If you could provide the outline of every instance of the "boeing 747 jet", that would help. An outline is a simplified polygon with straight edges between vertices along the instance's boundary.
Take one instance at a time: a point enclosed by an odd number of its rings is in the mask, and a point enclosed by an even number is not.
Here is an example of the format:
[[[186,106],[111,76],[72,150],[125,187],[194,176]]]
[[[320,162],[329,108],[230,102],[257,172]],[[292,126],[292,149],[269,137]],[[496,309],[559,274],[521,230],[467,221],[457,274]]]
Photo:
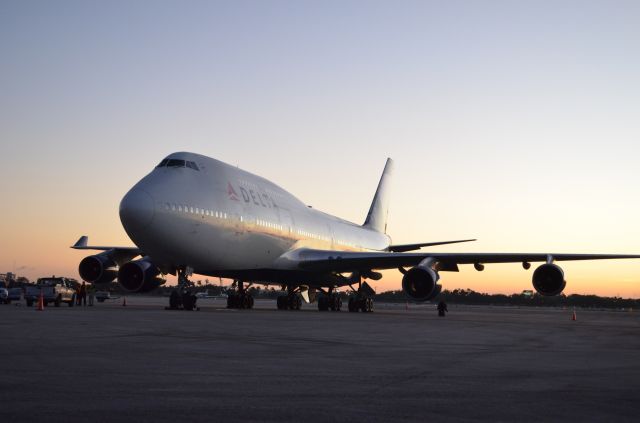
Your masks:
[[[81,237],[72,249],[102,251],[81,260],[78,271],[82,279],[98,286],[117,280],[128,292],[147,292],[163,284],[167,274],[178,275],[179,289],[188,285],[191,274],[235,279],[237,292],[227,298],[229,308],[252,308],[253,299],[246,289],[251,284],[280,285],[287,293],[278,298],[277,309],[300,309],[302,300],[317,301],[319,310],[341,310],[342,302],[338,290],[346,286],[351,293],[348,303],[349,311],[372,312],[372,290],[365,280],[380,280],[382,269],[397,269],[403,274],[402,289],[412,300],[425,301],[435,298],[441,290],[440,272],[459,271],[459,265],[471,264],[480,272],[487,263],[519,262],[528,270],[533,262],[543,262],[533,271],[532,282],[537,293],[550,296],[561,294],[566,284],[563,271],[556,261],[639,258],[639,255],[528,253],[445,253],[418,251],[422,248],[474,240],[462,240],[396,245],[386,233],[390,184],[394,162],[388,158],[364,224],[359,225],[310,208],[291,194],[268,180],[209,157],[180,151],[166,157],[125,195],[120,204],[120,220],[136,247],[89,246],[87,236]]]

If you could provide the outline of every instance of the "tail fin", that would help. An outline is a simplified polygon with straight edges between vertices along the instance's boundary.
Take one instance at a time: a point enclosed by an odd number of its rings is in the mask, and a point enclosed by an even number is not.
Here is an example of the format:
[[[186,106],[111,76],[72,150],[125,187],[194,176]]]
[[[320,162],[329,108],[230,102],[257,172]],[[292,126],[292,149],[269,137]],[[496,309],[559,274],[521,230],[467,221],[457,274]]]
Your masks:
[[[391,178],[393,171],[393,160],[388,158],[377,188],[374,198],[363,226],[370,229],[383,233],[386,233],[387,218],[390,193],[390,188]]]

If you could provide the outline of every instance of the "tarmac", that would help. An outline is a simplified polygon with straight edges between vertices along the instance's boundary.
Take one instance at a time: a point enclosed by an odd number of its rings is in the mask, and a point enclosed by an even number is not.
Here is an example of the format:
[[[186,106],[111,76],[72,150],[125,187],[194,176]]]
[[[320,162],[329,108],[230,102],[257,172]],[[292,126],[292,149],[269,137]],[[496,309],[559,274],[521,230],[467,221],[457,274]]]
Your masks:
[[[640,410],[640,313],[633,311],[577,311],[577,321],[571,321],[571,310],[544,308],[458,307],[450,304],[448,317],[438,317],[433,305],[376,304],[375,313],[319,312],[310,304],[300,311],[276,311],[275,301],[257,301],[255,310],[226,310],[223,300],[198,300],[201,311],[164,311],[166,298],[128,296],[126,308],[119,299],[90,307],[49,307],[40,312],[22,305],[0,305],[0,415],[3,421],[190,422],[303,422],[352,421],[370,422],[479,421],[638,421]]]

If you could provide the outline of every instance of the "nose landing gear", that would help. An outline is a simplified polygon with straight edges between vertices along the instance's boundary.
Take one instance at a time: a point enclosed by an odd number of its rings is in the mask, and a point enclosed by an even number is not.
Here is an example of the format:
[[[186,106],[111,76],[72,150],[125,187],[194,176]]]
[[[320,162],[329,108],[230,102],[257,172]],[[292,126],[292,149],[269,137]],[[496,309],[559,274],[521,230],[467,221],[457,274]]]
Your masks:
[[[169,300],[169,307],[166,307],[167,310],[184,310],[188,311],[199,310],[196,304],[197,298],[188,288],[194,285],[187,278],[193,274],[193,270],[188,267],[178,270],[178,285],[171,293]]]

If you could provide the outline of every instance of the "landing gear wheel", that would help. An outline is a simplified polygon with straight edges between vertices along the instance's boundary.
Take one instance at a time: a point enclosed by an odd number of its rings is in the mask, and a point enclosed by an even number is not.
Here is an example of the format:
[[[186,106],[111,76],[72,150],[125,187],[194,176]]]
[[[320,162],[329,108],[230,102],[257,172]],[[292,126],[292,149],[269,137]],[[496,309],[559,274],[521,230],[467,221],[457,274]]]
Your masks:
[[[254,305],[254,300],[252,296],[247,294],[230,294],[227,299],[227,308],[232,309],[252,309]]]
[[[182,301],[183,309],[187,311],[192,311],[196,309],[196,304],[197,298],[189,292],[185,292],[182,296]]]
[[[286,310],[287,308],[287,296],[282,295],[277,297],[277,309],[280,310]]]
[[[294,310],[300,310],[301,308],[302,302],[301,298],[298,295],[294,294],[293,295],[289,295],[287,298],[289,309]]]
[[[321,311],[327,311],[329,308],[329,297],[325,295],[321,295],[318,299],[318,310]]]
[[[180,295],[177,290],[173,290],[170,295],[169,300],[169,308],[173,310],[178,310],[182,305],[182,299]]]
[[[373,300],[370,298],[366,298],[362,300],[361,308],[362,312],[373,312]]]
[[[348,311],[351,312],[357,312],[358,310],[357,300],[353,297],[349,297],[348,304]]]
[[[330,307],[332,311],[340,311],[342,306],[342,300],[339,295],[335,294],[333,294],[330,298],[329,296]]]

